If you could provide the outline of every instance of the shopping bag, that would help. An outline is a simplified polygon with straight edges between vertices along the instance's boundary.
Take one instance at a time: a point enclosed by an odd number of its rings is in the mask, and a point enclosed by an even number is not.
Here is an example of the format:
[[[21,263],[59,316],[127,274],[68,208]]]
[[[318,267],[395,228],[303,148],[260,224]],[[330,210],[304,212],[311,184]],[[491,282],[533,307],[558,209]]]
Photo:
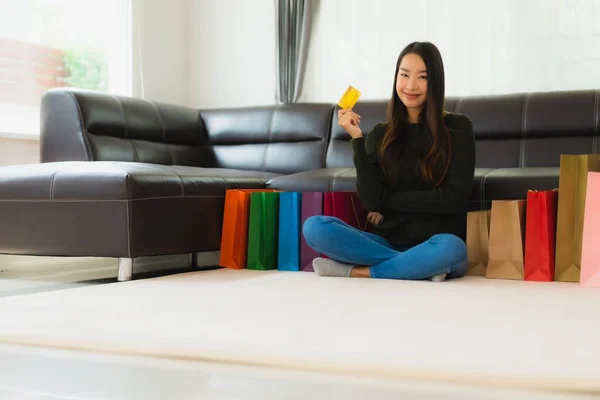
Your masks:
[[[300,248],[301,228],[301,212],[302,194],[297,192],[284,192],[280,193],[279,204],[279,220],[278,243],[278,256],[277,269],[285,271],[300,271]]]
[[[367,230],[367,218],[368,212],[362,205],[356,192],[326,192],[324,196],[324,206],[323,215],[335,217],[360,230]]]
[[[301,209],[301,221],[302,227],[308,218],[318,215],[323,215],[323,200],[324,194],[321,192],[302,192]],[[307,272],[315,272],[312,263],[314,259],[320,256],[319,253],[312,249],[305,240],[304,235],[301,234],[301,270]]]
[[[580,277],[585,200],[587,186],[588,172],[600,172],[600,155],[561,155],[560,161],[559,190],[557,221],[555,270],[555,281],[580,282]]]
[[[526,213],[526,200],[493,200],[491,210],[489,260],[486,272],[486,278],[524,280],[524,249]]]
[[[588,176],[586,194],[585,211],[583,228],[581,266],[580,285],[586,287],[600,287],[600,173],[596,172],[589,172]]]
[[[256,192],[272,192],[275,190],[269,189],[232,189],[226,190],[221,242],[219,261],[220,266],[229,268],[238,269],[246,268],[247,247],[248,233],[248,223],[250,200],[250,194]]]
[[[467,213],[467,224],[466,241],[468,257],[468,269],[466,275],[475,276],[485,276],[487,266],[489,259],[489,235],[491,210],[483,210],[481,211],[472,211]]]
[[[278,230],[279,192],[259,192],[250,194],[250,208],[248,230],[247,269],[258,270],[264,270],[277,269],[277,252]]]
[[[558,193],[558,189],[550,191],[528,191],[527,198],[527,202],[525,246],[525,280],[530,281],[544,281],[548,282],[554,280],[555,244],[556,236],[556,224]]]
[[[355,228],[366,231],[368,222],[367,217],[368,213],[360,203],[357,192],[326,192],[324,195],[324,200],[323,215],[335,217]],[[325,258],[330,258],[326,255],[321,253],[320,257]]]

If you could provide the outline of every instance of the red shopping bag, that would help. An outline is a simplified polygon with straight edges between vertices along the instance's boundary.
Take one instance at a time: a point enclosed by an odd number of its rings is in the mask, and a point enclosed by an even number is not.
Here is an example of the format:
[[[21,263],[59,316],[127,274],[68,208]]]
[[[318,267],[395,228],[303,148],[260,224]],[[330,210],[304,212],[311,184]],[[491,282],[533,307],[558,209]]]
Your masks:
[[[302,192],[301,207],[301,225],[303,226],[306,220],[312,216],[323,215],[323,208],[324,194],[320,192]],[[320,256],[320,254],[310,247],[306,241],[303,234],[301,234],[301,243],[300,258],[301,256],[300,266],[301,270],[307,272],[315,272],[312,264],[314,259]]]
[[[558,189],[550,191],[528,191],[527,200],[526,230],[525,241],[525,262],[524,269],[526,281],[553,281],[555,270],[555,250],[558,195]]]
[[[358,198],[358,194],[355,192],[326,192],[324,198],[323,215],[335,217],[360,230],[367,230],[367,217],[368,211],[363,207]]]
[[[350,225],[355,228],[366,231],[368,222],[367,218],[368,212],[361,204],[358,198],[358,194],[355,192],[326,192],[324,196],[323,215],[335,217]],[[325,255],[321,254],[322,258],[329,258]]]

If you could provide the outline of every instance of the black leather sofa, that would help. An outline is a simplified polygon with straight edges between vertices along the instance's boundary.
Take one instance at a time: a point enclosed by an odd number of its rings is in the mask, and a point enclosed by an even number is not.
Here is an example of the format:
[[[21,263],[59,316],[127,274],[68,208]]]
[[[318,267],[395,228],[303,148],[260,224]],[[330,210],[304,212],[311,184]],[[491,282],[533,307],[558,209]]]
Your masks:
[[[335,104],[304,104],[212,110],[199,110],[82,90],[61,88],[49,91],[43,96],[41,108],[41,164],[0,167],[0,219],[4,227],[0,232],[0,253],[28,255],[114,257],[119,259],[119,280],[131,279],[132,260],[138,257],[211,251],[219,250],[225,189],[234,188],[272,188],[301,191],[334,191],[355,190],[355,175],[349,137],[337,124]],[[528,189],[550,189],[558,187],[560,154],[599,153],[600,91],[589,90],[451,98],[446,99],[446,110],[466,114],[473,120],[477,150],[477,167],[469,210],[486,209],[493,199],[525,198]],[[366,132],[379,121],[385,120],[386,101],[362,101],[354,108],[362,117],[362,129]]]

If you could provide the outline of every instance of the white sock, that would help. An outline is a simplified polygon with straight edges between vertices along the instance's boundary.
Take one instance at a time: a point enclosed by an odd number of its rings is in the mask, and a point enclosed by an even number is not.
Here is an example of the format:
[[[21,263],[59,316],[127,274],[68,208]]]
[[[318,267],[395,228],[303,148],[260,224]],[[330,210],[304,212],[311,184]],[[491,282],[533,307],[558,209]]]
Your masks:
[[[352,269],[353,265],[343,263],[330,259],[318,257],[313,260],[313,267],[316,273],[320,276],[349,277]]]
[[[445,280],[447,274],[443,273],[445,274],[441,274],[435,275],[429,278],[431,281],[436,282],[441,282]]]

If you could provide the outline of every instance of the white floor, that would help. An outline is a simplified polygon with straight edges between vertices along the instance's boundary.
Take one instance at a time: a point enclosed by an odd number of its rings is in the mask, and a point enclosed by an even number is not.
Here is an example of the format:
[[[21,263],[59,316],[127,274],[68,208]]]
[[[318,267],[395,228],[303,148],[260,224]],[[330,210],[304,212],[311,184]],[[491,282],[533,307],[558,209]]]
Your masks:
[[[61,290],[78,287],[116,282],[117,274],[117,259],[88,257],[45,257],[0,255],[0,298],[4,297],[48,291]],[[134,261],[134,278],[150,274],[158,274],[188,267],[190,260],[190,256],[185,254],[166,256],[141,258]],[[202,266],[217,265],[219,252],[208,252],[199,256],[198,263]]]
[[[356,399],[424,399],[600,399],[600,395],[580,390],[561,391],[510,386],[503,384],[451,381],[444,382],[430,377],[408,378],[334,372],[283,367],[248,366],[222,361],[186,361],[161,357],[120,355],[18,345],[0,344],[0,400],[143,399]],[[556,327],[565,324],[576,340],[566,342],[563,346],[574,346],[574,361],[597,353],[597,346],[587,341],[597,335],[597,298],[600,290],[581,289],[575,284],[544,284],[502,281],[483,282],[484,287],[475,288],[469,293],[467,281],[426,287],[444,289],[446,294],[439,298],[441,310],[460,302],[456,322],[478,308],[490,313],[470,322],[479,328],[471,332],[473,338],[451,343],[459,348],[457,354],[472,357],[475,348],[484,349],[481,344],[514,331],[521,334],[504,341],[512,344],[538,338],[536,351],[541,358],[538,362],[542,369],[553,370],[542,366],[568,354],[551,346],[561,343],[552,329],[532,334],[525,329],[527,324],[503,309],[503,300],[520,302],[523,316],[529,316],[544,326],[557,318]],[[105,292],[91,287],[115,282],[116,266],[111,259],[46,259],[20,258],[16,260],[0,255],[0,304],[25,301],[35,292],[57,292],[32,295],[39,299],[57,299],[55,306],[60,306],[64,293],[88,292],[97,294]],[[364,288],[351,288],[362,281],[328,281],[299,274],[299,281],[311,282],[310,289],[279,290],[278,296],[261,298],[261,289],[280,285],[295,275],[266,274],[257,276],[214,271],[210,273],[173,275],[168,278],[180,289],[197,287],[192,296],[184,296],[185,302],[200,305],[223,303],[218,285],[228,284],[225,295],[240,294],[232,303],[246,302],[246,314],[255,306],[266,310],[265,305],[281,299],[289,301],[295,290],[306,298],[325,288],[349,285],[350,292],[365,295]],[[402,283],[387,282],[382,285],[384,297],[398,300],[407,305],[398,318],[410,318],[411,312],[423,300],[421,283],[410,282]],[[146,260],[139,263],[138,270],[156,270],[157,264],[180,269],[188,260],[182,256],[176,259]],[[33,301],[32,308],[22,307],[18,318],[9,318],[11,307],[0,321],[0,331],[25,313],[42,311],[44,301]],[[149,288],[160,299],[161,279],[135,281],[127,284]],[[524,296],[517,291],[527,285],[538,288],[538,295]],[[422,356],[435,359],[436,345],[423,348]],[[447,326],[438,332],[442,338],[461,327]],[[320,302],[308,301],[304,309],[318,310]],[[535,314],[536,307],[552,306],[552,312]],[[500,321],[497,335],[489,326],[494,319]],[[578,316],[582,326],[580,334],[572,325]],[[447,344],[443,344],[438,356],[449,355]],[[261,277],[271,278],[247,285],[243,282]],[[487,292],[495,286],[500,287],[499,297]],[[344,301],[340,293],[331,293],[330,299]],[[574,362],[564,362],[565,373],[574,367]],[[108,284],[118,293],[126,286]],[[116,306],[108,299],[100,303],[110,308]],[[222,281],[222,276],[237,277],[230,282]],[[600,358],[597,358],[598,378],[600,383]],[[182,284],[179,279],[185,276],[193,277]],[[406,303],[405,298],[413,299],[414,303]],[[327,310],[324,315],[335,319]],[[472,306],[468,296],[474,296]],[[350,312],[342,306],[340,312]],[[453,293],[455,298],[444,299]],[[69,318],[63,311],[61,318]],[[207,258],[215,260],[214,253]],[[587,349],[585,356],[579,351]]]
[[[321,374],[221,364],[108,355],[14,346],[0,345],[0,400],[86,400],[90,399],[135,400],[191,399],[214,400],[297,400],[396,400],[400,399],[421,400],[543,400],[573,400],[596,399],[600,397],[586,394],[566,394],[472,386],[434,383],[426,381],[351,377],[337,374]]]

